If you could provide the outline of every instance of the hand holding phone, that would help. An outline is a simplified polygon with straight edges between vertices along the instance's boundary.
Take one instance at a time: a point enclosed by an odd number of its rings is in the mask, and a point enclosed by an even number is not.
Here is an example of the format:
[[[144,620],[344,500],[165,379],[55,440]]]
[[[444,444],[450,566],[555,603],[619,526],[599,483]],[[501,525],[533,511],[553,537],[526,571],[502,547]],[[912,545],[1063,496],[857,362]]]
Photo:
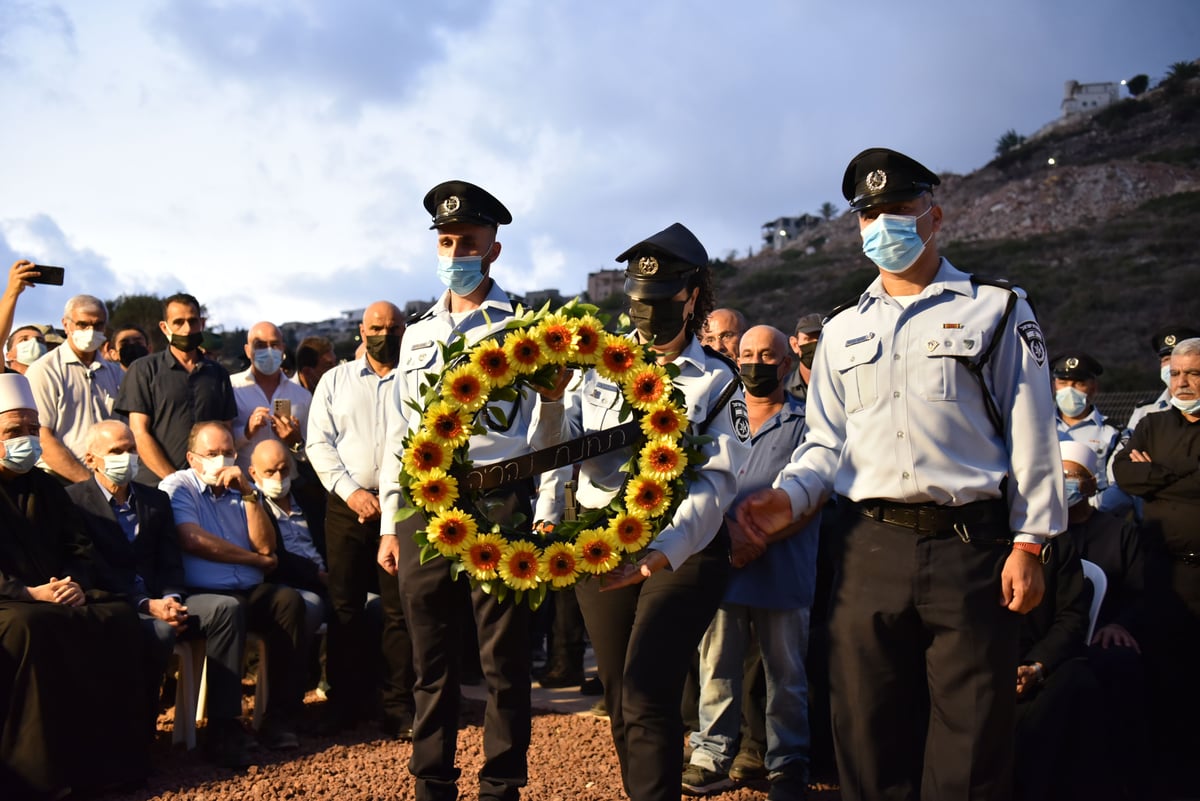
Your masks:
[[[273,415],[276,417],[290,417],[292,412],[291,407],[291,400],[283,398],[278,398],[273,401]]]
[[[33,266],[38,274],[29,276],[25,279],[31,283],[48,285],[63,286],[64,280],[65,268],[56,266],[34,264]]]

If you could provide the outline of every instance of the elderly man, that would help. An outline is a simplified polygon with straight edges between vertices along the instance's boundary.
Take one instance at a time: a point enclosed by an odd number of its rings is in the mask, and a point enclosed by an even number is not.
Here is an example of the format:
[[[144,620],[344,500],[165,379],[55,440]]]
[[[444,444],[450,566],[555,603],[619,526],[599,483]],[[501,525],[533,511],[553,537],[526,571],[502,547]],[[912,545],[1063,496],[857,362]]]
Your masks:
[[[248,332],[245,353],[251,364],[248,369],[231,377],[237,409],[233,430],[238,451],[238,465],[244,470],[249,470],[252,452],[257,444],[270,439],[281,441],[293,454],[301,454],[304,446],[303,434],[307,425],[308,411],[312,397],[310,392],[287,376],[281,369],[285,345],[281,331],[272,323],[264,321],[255,324]]]
[[[235,767],[250,763],[249,741],[236,720],[241,711],[241,674],[246,628],[262,635],[269,657],[270,704],[266,710],[258,741],[270,749],[295,748],[299,743],[292,729],[302,701],[302,662],[300,655],[305,615],[303,600],[293,589],[264,581],[264,575],[275,570],[277,564],[275,531],[270,516],[246,474],[236,466],[233,437],[223,423],[196,423],[188,439],[188,469],[177,471],[162,482],[161,488],[170,498],[183,559],[189,610],[201,618],[200,629],[207,638],[209,729],[206,745],[210,758],[219,764]],[[215,644],[216,634],[205,629],[205,620],[233,614],[237,625]]]
[[[1082,443],[1094,451],[1100,465],[1107,466],[1120,443],[1120,431],[1108,423],[1095,406],[1095,399],[1099,391],[1099,377],[1104,372],[1100,363],[1084,351],[1075,349],[1051,359],[1051,371],[1054,381],[1058,438]],[[1123,514],[1132,507],[1132,499],[1109,480],[1106,468],[1096,473],[1096,493],[1089,502],[1102,511]]]
[[[771,778],[770,801],[806,798],[809,769],[809,735],[805,665],[810,610],[813,600],[819,520],[813,517],[806,525],[768,543],[727,516],[734,570],[722,602],[700,645],[700,730],[691,735],[692,759],[683,774],[682,789],[688,795],[707,795],[732,785],[729,773],[735,756],[741,712],[743,665],[753,624],[766,676],[766,743],[765,767]],[[738,498],[770,485],[789,461],[805,432],[803,405],[784,393],[783,382],[791,366],[786,336],[771,326],[754,326],[742,336],[738,362],[746,396],[752,448],[748,462],[739,479]]]
[[[93,551],[84,532],[84,524],[58,480],[34,468],[41,451],[35,399],[24,375],[0,374],[0,711],[0,787],[4,798],[59,797],[72,791],[141,780],[147,767],[146,706],[137,615],[127,603],[92,588]],[[102,737],[83,721],[104,725]]]
[[[1176,344],[1190,338],[1200,337],[1200,330],[1184,324],[1174,323],[1163,327],[1155,332],[1151,340],[1152,347],[1157,355],[1161,379],[1165,387],[1158,397],[1144,402],[1137,406],[1130,415],[1122,435],[1122,446],[1126,443],[1140,421],[1145,415],[1171,408],[1170,377],[1169,373],[1171,352]]]
[[[1146,554],[1148,620],[1153,624],[1146,649],[1156,701],[1157,719],[1151,722],[1156,740],[1156,753],[1163,757],[1162,767],[1176,795],[1200,794],[1200,776],[1192,767],[1200,738],[1195,722],[1200,718],[1200,691],[1194,678],[1200,667],[1200,511],[1200,337],[1178,341],[1169,356],[1170,409],[1144,416],[1113,464],[1114,476],[1125,491],[1142,498],[1144,519],[1142,531]]]
[[[115,411],[127,416],[135,437],[140,458],[140,468],[135,480],[152,485],[176,471],[188,469],[188,438],[195,423],[214,420],[228,424],[236,417],[237,407],[227,371],[201,352],[205,323],[198,301],[191,295],[179,293],[165,299],[160,330],[170,343],[167,349],[136,360],[130,366],[115,403]]]
[[[411,739],[414,713],[413,686],[415,680],[411,639],[397,581],[376,564],[380,533],[380,470],[385,458],[385,433],[405,325],[402,312],[388,301],[376,301],[365,309],[359,330],[367,351],[360,358],[331,369],[322,379],[310,410],[306,450],[308,459],[328,493],[325,521],[326,552],[329,571],[329,595],[334,614],[329,626],[326,665],[333,711],[331,727],[350,726],[379,709],[371,683],[362,679],[363,666],[375,663],[381,646],[386,670],[383,680],[383,729],[388,736],[403,740]],[[372,631],[364,607],[369,592],[380,592],[384,621],[382,646],[372,643]]]
[[[916,160],[886,148],[872,148],[853,158],[844,175],[843,193],[858,216],[864,252],[880,274],[856,302],[830,315],[818,344],[806,410],[809,433],[772,489],[753,494],[738,506],[738,521],[765,536],[819,510],[831,491],[847,502],[838,537],[839,565],[830,610],[831,705],[843,798],[1006,798],[1011,792],[1015,701],[1010,678],[1016,673],[1020,616],[1037,607],[1043,593],[1042,547],[1065,527],[1066,511],[1043,336],[1023,293],[961,272],[938,254],[937,237],[944,214],[931,193],[939,178]],[[927,693],[934,713],[920,701]]]
[[[113,416],[113,408],[123,375],[119,366],[103,358],[98,352],[106,338],[104,332],[108,316],[104,302],[90,295],[77,295],[67,301],[62,320],[67,341],[47,356],[30,366],[26,374],[37,400],[43,450],[42,467],[69,483],[86,480],[91,477],[82,460],[86,450],[87,435],[92,426]]]
[[[738,358],[738,344],[746,327],[746,320],[741,312],[726,308],[713,309],[706,319],[700,339],[701,344],[718,352],[736,362]]]
[[[168,495],[147,485],[132,486],[138,463],[134,436],[126,424],[116,420],[98,422],[89,430],[84,461],[93,479],[69,485],[67,493],[80,510],[93,546],[101,556],[104,568],[97,571],[96,582],[101,588],[118,594],[137,610],[142,624],[151,732],[155,729],[158,694],[175,639],[188,628],[188,611],[184,603],[184,573]]]

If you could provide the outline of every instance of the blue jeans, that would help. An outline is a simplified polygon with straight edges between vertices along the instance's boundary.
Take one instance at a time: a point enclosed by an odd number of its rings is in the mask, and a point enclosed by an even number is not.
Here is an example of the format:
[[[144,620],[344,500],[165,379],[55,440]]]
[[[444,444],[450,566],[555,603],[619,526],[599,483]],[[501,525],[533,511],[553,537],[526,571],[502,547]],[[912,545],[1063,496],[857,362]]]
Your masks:
[[[727,774],[737,750],[740,725],[744,659],[752,623],[757,632],[762,652],[766,681],[766,718],[767,750],[764,763],[771,776],[785,772],[808,779],[810,736],[807,707],[808,694],[805,661],[808,646],[810,609],[762,609],[733,604],[722,604],[700,643],[700,676],[699,731],[689,735],[693,749],[691,764],[722,774]]]

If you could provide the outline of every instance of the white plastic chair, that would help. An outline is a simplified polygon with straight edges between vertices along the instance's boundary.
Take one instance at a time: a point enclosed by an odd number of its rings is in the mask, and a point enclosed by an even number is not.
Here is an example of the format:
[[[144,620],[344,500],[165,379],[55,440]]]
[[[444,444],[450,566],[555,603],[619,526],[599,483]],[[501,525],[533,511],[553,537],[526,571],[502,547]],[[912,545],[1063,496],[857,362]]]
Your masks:
[[[193,750],[196,746],[196,724],[203,714],[203,709],[198,706],[199,687],[205,667],[205,652],[203,640],[181,640],[176,642],[173,652],[178,659],[179,667],[176,689],[174,721],[172,739],[173,744],[184,742],[187,750]]]
[[[1099,613],[1107,588],[1107,577],[1101,568],[1096,564],[1090,561],[1080,559],[1085,577],[1091,582],[1094,591],[1089,612],[1089,623],[1085,643],[1089,645],[1092,641]]]

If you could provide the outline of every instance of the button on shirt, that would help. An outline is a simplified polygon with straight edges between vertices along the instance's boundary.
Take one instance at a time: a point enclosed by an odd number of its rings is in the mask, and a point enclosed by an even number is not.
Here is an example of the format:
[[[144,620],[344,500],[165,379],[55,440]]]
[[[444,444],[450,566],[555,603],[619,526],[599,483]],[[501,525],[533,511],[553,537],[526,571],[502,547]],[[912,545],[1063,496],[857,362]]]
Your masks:
[[[26,374],[33,392],[41,426],[51,429],[67,449],[78,459],[82,460],[87,450],[86,439],[92,425],[114,417],[114,406],[123,375],[121,368],[96,354],[90,364],[85,365],[69,344],[65,343],[30,366]],[[44,461],[38,464],[44,468]]]
[[[795,609],[811,607],[814,600],[816,560],[820,521],[818,515],[802,530],[783,540],[769,544],[762,556],[731,572],[730,580],[723,602],[758,608]],[[767,420],[751,438],[749,455],[738,483],[738,495],[733,507],[745,497],[762,488],[770,487],[803,439],[806,430],[803,403],[787,395],[782,409]]]
[[[464,314],[450,314],[448,291],[416,322],[407,328],[402,342],[398,369],[404,376],[396,385],[390,407],[383,470],[380,483],[381,533],[392,534],[395,530],[394,516],[402,501],[398,481],[404,437],[410,426],[420,426],[420,414],[409,405],[409,400],[420,398],[420,384],[427,373],[439,373],[442,369],[441,345],[462,336],[472,346],[490,335],[504,330],[505,323],[513,316],[514,308],[508,295],[494,282],[479,308]],[[487,429],[484,433],[472,435],[469,442],[470,459],[478,466],[516,457],[559,442],[565,436],[562,402],[543,402],[535,391],[525,388],[520,401],[491,404],[501,411],[509,424],[505,430]],[[539,501],[536,517],[545,517],[545,510],[553,505],[552,496],[548,502]]]
[[[725,512],[737,494],[739,478],[750,452],[749,442],[742,441],[735,435],[733,401],[745,404],[740,387],[712,420],[706,433],[712,440],[701,448],[707,460],[686,489],[686,495],[669,523],[650,544],[649,548],[662,551],[674,570],[710,543],[722,525]],[[706,353],[693,336],[674,362],[681,372],[673,381],[685,396],[689,421],[696,425],[706,419],[729,382],[738,380],[725,361]],[[566,413],[572,437],[622,425],[621,412],[625,401],[617,386],[590,369],[576,388],[566,394]],[[632,450],[624,447],[581,463],[577,499],[584,508],[597,509],[607,506],[620,490],[626,476],[619,467],[632,457]]]
[[[391,403],[396,370],[381,378],[374,372],[365,355],[357,360],[336,366],[322,377],[312,401],[306,433],[306,455],[324,487],[346,501],[358,489],[377,490],[385,440],[387,406]]]
[[[236,462],[244,470],[249,470],[251,453],[259,443],[268,439],[277,439],[271,424],[264,425],[247,440],[245,436],[246,425],[255,408],[265,407],[274,415],[274,400],[285,399],[291,403],[291,415],[297,419],[301,436],[307,431],[309,409],[312,399],[311,393],[280,370],[279,383],[269,399],[255,379],[252,368],[230,376],[237,410],[233,428],[238,453]]]
[[[159,488],[170,497],[174,519],[177,525],[188,523],[195,524],[207,532],[248,551],[254,551],[249,538],[248,522],[241,494],[237,490],[227,489],[219,497],[214,493],[213,488],[203,483],[191,468],[173,473],[162,480]],[[207,560],[185,552],[182,557],[186,584],[190,587],[209,589],[238,590],[251,589],[263,581],[263,572],[256,568]]]
[[[897,300],[886,293],[878,277],[853,307],[834,316],[825,328],[817,349],[806,408],[809,433],[775,484],[789,493],[795,517],[817,508],[832,491],[855,502],[875,498],[904,503],[928,503],[952,506],[1001,497],[1004,478],[1008,476],[1009,529],[1024,542],[1052,536],[1066,529],[1065,493],[1054,425],[1055,410],[1044,346],[1028,302],[1018,299],[1003,331],[996,330],[1010,296],[1007,289],[977,284],[943,258],[935,278],[919,295]],[[983,373],[1004,421],[1001,435],[987,415],[981,384],[958,359],[978,360],[995,335],[1001,337]]]

